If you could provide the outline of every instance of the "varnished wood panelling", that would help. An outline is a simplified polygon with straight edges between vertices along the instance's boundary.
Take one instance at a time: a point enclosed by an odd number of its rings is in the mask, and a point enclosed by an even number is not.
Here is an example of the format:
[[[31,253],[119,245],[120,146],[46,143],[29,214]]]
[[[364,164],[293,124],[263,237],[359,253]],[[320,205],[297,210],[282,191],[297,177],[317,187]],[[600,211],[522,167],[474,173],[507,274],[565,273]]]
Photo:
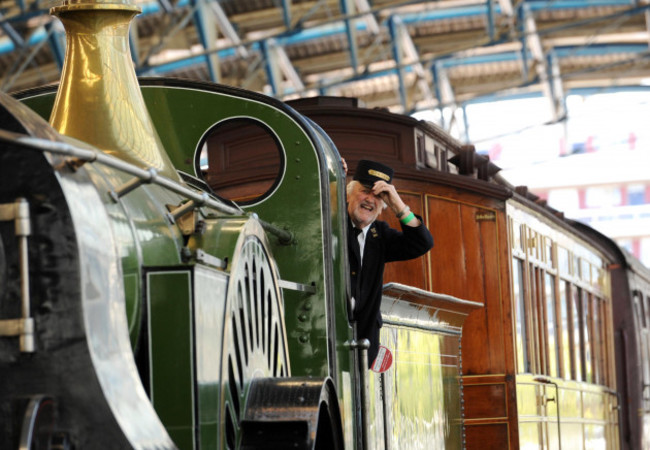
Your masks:
[[[498,220],[503,220],[501,212],[458,201],[432,196],[426,196],[429,226],[434,237],[435,245],[431,252],[431,284],[433,290],[469,300],[483,303],[486,307],[470,314],[463,329],[463,368],[464,374],[504,373],[506,368],[504,350],[506,348],[503,313],[501,279],[503,267],[500,256],[499,242],[506,238],[499,235]]]
[[[207,140],[208,150],[207,154],[209,167],[205,179],[218,195],[228,199],[239,201],[245,201],[263,194],[272,187],[276,180],[280,176],[283,156],[274,137],[268,130],[257,123],[245,119],[229,121],[213,129]]]
[[[469,449],[494,450],[506,450],[510,449],[508,438],[508,423],[495,423],[493,424],[465,425],[466,447]]]
[[[465,385],[463,389],[463,393],[465,402],[465,419],[505,418],[508,414],[506,398],[506,387],[504,383],[499,384]]]
[[[394,263],[388,263],[385,268],[384,279],[384,283],[392,282],[396,282],[424,289],[428,289],[428,271],[427,264],[428,254],[418,258],[406,261],[401,261]],[[409,206],[412,212],[421,216],[425,215],[423,211],[422,195],[418,193],[406,192],[399,191],[400,196],[405,203]],[[387,208],[378,218],[387,222],[396,229],[400,229],[399,221],[391,210]],[[435,236],[434,238],[434,247],[435,245]]]
[[[343,145],[337,144],[341,153],[346,155],[354,165],[351,166],[352,171],[356,168],[356,159],[369,159],[381,161],[392,161],[399,158],[400,141],[401,135],[397,132],[393,132],[389,127],[385,130],[381,131],[355,129],[354,131],[346,130],[330,130],[328,133],[334,142],[338,143],[343,142]],[[355,155],[354,159],[349,156],[352,151]]]
[[[397,172],[406,167],[412,168],[415,164],[415,134],[412,123],[407,120],[397,121],[394,116],[382,116],[372,112],[365,114],[358,109],[339,105],[333,108],[311,107],[307,104],[298,106],[299,111],[317,122],[326,132],[336,145],[341,155],[348,161],[351,175],[353,174],[357,163],[360,159],[370,159],[382,162],[391,166]]]
[[[427,197],[429,215],[428,224],[434,238],[435,245],[431,251],[432,263],[432,287],[434,291],[443,293],[461,298],[469,299],[467,291],[468,285],[468,276],[466,264],[467,257],[465,253],[468,246],[473,246],[468,242],[463,242],[462,204],[432,197]],[[484,303],[484,298],[473,298],[470,300]]]

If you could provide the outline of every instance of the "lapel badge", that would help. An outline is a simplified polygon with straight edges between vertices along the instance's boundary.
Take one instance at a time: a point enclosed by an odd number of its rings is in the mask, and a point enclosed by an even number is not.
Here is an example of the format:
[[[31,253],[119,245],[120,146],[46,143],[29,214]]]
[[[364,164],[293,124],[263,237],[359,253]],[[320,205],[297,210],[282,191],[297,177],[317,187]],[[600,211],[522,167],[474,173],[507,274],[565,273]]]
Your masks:
[[[377,232],[375,227],[372,227],[370,230],[370,231],[372,234],[373,238],[377,238],[378,236]]]

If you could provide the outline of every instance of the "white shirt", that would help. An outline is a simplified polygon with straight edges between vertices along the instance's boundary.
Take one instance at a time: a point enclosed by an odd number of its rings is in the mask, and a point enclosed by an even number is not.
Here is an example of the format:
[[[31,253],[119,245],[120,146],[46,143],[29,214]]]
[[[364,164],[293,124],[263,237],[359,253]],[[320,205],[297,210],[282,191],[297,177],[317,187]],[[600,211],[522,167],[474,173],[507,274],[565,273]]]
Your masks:
[[[372,223],[367,226],[361,229],[361,233],[357,234],[357,239],[359,243],[360,255],[361,260],[360,263],[360,268],[362,267],[363,259],[365,244],[365,239],[368,231]]]
[[[361,229],[361,233],[357,234],[357,239],[359,244],[360,256],[360,261],[359,272],[361,269],[363,260],[363,256],[365,245],[365,239],[368,231],[372,223],[367,226]],[[352,309],[354,312],[356,305],[356,301],[354,297],[351,298]]]

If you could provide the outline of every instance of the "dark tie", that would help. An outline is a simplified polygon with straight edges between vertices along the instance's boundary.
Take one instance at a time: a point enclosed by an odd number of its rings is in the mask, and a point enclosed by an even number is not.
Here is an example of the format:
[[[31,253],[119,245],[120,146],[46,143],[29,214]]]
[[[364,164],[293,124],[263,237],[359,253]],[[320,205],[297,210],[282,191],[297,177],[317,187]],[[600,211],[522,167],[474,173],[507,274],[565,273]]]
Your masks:
[[[361,252],[361,246],[358,237],[362,232],[362,230],[356,227],[353,227],[355,238],[356,248],[358,252],[358,253],[359,260],[360,264],[363,258],[363,254]]]
[[[360,253],[360,244],[358,238],[358,237],[362,232],[362,230],[356,227],[353,227],[354,232],[355,236],[355,240],[357,244],[357,247],[359,250]],[[359,256],[362,257],[362,255]]]

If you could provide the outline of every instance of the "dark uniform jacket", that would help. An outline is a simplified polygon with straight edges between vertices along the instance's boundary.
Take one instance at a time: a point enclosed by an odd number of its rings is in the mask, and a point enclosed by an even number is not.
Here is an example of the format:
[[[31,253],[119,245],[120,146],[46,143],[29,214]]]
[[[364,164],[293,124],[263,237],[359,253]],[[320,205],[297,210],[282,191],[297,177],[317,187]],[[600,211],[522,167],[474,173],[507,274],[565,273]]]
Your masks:
[[[360,259],[358,242],[354,232],[352,222],[348,218],[348,248],[349,252],[352,296],[355,300],[355,306],[354,317],[357,323],[357,339],[367,338],[371,344],[368,355],[368,361],[371,365],[378,353],[379,341],[379,330],[382,325],[380,309],[382,293],[384,267],[386,262],[405,260],[416,258],[424,254],[433,247],[433,239],[420,216],[416,216],[421,224],[417,227],[401,226],[401,231],[392,228],[384,221],[375,221],[369,228],[366,236],[362,268],[359,274]]]

